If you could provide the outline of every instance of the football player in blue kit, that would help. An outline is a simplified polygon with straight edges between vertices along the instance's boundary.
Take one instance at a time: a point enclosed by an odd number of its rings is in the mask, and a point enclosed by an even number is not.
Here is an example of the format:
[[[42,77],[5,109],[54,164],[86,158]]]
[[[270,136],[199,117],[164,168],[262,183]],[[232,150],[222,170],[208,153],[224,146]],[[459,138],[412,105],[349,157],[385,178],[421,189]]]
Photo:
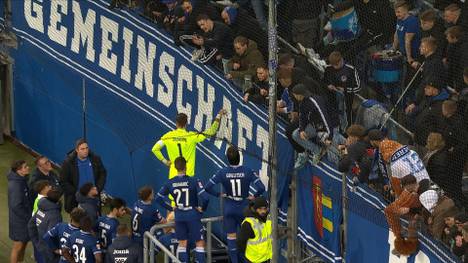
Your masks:
[[[153,201],[154,199],[154,193],[153,189],[149,186],[145,186],[140,188],[138,192],[139,198],[135,203],[133,207],[131,219],[133,240],[139,244],[143,245],[143,236],[145,232],[150,230],[153,225],[158,224],[165,223],[165,219],[161,215],[158,209]]]
[[[176,236],[179,241],[177,252],[179,260],[183,262],[188,262],[187,244],[189,240],[196,240],[195,256],[198,263],[205,263],[205,244],[202,231],[203,227],[201,221],[202,213],[206,208],[208,204],[208,196],[205,191],[201,182],[197,178],[186,176],[186,160],[182,157],[177,157],[174,162],[175,167],[177,170],[177,176],[169,180],[161,189],[157,194],[156,201],[158,202],[169,211],[175,211],[175,220]],[[175,207],[173,208],[164,201],[164,198],[170,194],[175,202]]]
[[[86,216],[81,219],[80,224],[80,230],[75,232],[71,235],[63,249],[63,255],[69,262],[82,263],[102,263],[103,261],[102,252],[98,238],[92,233],[92,219],[88,216]]]
[[[113,240],[116,236],[117,230],[119,223],[118,219],[125,215],[126,211],[126,202],[120,198],[115,198],[110,201],[110,211],[107,215],[99,217],[97,222],[98,236],[100,240],[102,249],[105,254],[105,250],[111,245]]]
[[[249,200],[253,200],[254,198],[263,194],[265,190],[265,187],[256,173],[251,169],[240,164],[240,154],[236,146],[230,146],[226,153],[229,164],[229,166],[221,169],[209,180],[205,187],[206,192],[218,197],[225,197],[224,209],[223,213],[224,217],[224,230],[227,235],[227,243],[229,256],[232,263],[238,263],[238,257],[236,241],[236,233],[241,224],[244,219],[243,210],[249,205]],[[213,187],[218,184],[222,184],[225,193],[219,192]]]
[[[43,237],[44,241],[48,244],[49,248],[56,253],[62,254],[61,250],[66,244],[72,234],[79,231],[80,223],[81,219],[86,216],[86,212],[82,209],[77,207],[71,211],[70,216],[70,223],[59,223],[47,232]],[[61,255],[59,263],[72,263],[68,261]]]

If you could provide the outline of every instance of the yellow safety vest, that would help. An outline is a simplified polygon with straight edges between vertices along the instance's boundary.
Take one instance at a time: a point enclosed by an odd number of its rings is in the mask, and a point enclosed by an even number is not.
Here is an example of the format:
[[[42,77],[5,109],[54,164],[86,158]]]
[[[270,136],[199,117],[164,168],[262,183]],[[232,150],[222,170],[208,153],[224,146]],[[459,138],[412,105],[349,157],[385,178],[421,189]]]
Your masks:
[[[256,218],[250,217],[246,217],[243,222],[249,222],[254,232],[255,236],[253,239],[248,239],[245,253],[245,257],[250,261],[254,263],[258,263],[266,261],[272,258],[272,242],[271,238],[272,228],[272,223],[269,217],[265,223],[260,221]]]

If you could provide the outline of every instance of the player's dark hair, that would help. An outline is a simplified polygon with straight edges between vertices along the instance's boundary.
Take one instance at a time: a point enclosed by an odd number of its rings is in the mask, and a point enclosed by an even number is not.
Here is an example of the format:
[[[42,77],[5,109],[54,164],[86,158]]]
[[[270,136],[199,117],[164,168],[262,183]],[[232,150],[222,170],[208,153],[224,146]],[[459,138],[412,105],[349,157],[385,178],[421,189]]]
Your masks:
[[[235,146],[230,146],[227,150],[226,154],[228,161],[230,165],[238,165],[240,162],[240,155],[237,147]]]
[[[86,143],[87,145],[87,141],[83,138],[79,139],[75,142],[75,149],[78,149],[81,145]]]
[[[117,198],[112,199],[110,202],[110,210],[112,211],[114,209],[119,209],[126,206],[126,202],[122,199],[117,197]]]
[[[139,189],[138,194],[140,200],[144,201],[148,200],[150,196],[153,192],[153,188],[150,186],[144,186]]]
[[[62,193],[57,189],[51,189],[47,194],[47,199],[54,203],[58,203],[61,197]]]
[[[400,179],[400,183],[402,187],[405,187],[409,185],[416,184],[417,182],[416,177],[414,175],[410,174],[407,175]]]
[[[17,160],[13,162],[11,166],[11,170],[16,173],[17,171],[21,169],[24,164],[26,164],[26,161],[24,160]]]
[[[92,230],[92,222],[91,218],[87,215],[82,218],[81,217],[80,224],[80,229],[85,232],[91,232]]]
[[[70,216],[70,218],[72,222],[76,224],[80,224],[81,219],[87,215],[85,211],[81,208],[80,207],[76,207],[71,211]]]
[[[129,236],[130,234],[130,230],[127,224],[120,224],[117,228],[117,236]]]
[[[185,127],[187,125],[188,119],[187,115],[184,113],[178,113],[176,117],[176,126],[179,127]]]
[[[94,184],[90,182],[88,182],[84,184],[79,190],[79,191],[83,196],[87,196],[88,194],[94,186]]]
[[[35,183],[34,182],[33,188],[36,193],[40,193],[45,187],[50,186],[50,185],[49,181],[45,180],[40,180]]]
[[[180,156],[176,158],[174,162],[174,165],[177,171],[180,172],[186,170],[186,161],[184,157]]]

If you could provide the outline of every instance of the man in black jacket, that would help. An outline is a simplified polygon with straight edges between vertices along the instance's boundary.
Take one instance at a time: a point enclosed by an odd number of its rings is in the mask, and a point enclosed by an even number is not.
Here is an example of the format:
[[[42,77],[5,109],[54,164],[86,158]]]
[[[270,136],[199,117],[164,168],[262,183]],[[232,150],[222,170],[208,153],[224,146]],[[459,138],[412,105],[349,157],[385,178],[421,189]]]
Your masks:
[[[250,16],[248,12],[241,8],[237,8],[233,6],[228,6],[222,11],[221,16],[225,24],[231,28],[234,38],[238,36],[243,36],[247,38],[256,42],[260,51],[264,57],[268,57],[268,40],[266,32],[260,26],[257,20]]]
[[[465,35],[467,31],[465,31],[462,27],[458,26],[454,26],[447,29],[445,33],[448,41],[447,54],[446,63],[448,74],[448,84],[458,92],[459,92],[464,88],[463,77],[463,69],[468,66],[468,57],[467,53],[468,47],[468,40]]]
[[[437,40],[437,50],[436,52],[440,55],[445,55],[447,45],[447,41],[445,35],[445,28],[443,22],[438,16],[436,11],[432,9],[428,9],[419,16],[421,28],[421,38],[432,37]]]
[[[39,181],[43,180],[48,181],[51,187],[60,191],[61,191],[60,183],[59,178],[53,170],[52,165],[50,161],[46,156],[40,156],[35,159],[36,168],[30,179],[29,183],[29,187],[31,190],[31,200],[35,200],[38,193],[34,191],[34,185]]]
[[[222,61],[223,69],[227,75],[227,64],[233,53],[233,36],[230,28],[224,24],[213,20],[205,14],[200,14],[197,18],[197,23],[203,33],[199,36],[194,36],[191,41],[205,51],[196,59],[202,63],[209,63]]]
[[[297,168],[302,166],[309,158],[309,153],[312,154],[313,159],[313,163],[318,163],[325,152],[326,148],[330,143],[336,128],[332,126],[327,108],[322,97],[312,94],[304,84],[298,84],[292,88],[293,95],[299,103],[299,128],[294,131],[292,136],[294,140],[306,150],[305,152],[299,154],[297,162],[295,166]]]
[[[103,191],[106,182],[107,172],[99,156],[91,152],[90,152],[87,141],[82,138],[75,143],[75,150],[68,155],[67,159],[63,162],[60,177],[61,183],[64,193],[65,202],[64,206],[67,213],[70,213],[73,208],[77,206],[75,195],[78,189],[86,183],[91,182],[96,186],[99,192]]]

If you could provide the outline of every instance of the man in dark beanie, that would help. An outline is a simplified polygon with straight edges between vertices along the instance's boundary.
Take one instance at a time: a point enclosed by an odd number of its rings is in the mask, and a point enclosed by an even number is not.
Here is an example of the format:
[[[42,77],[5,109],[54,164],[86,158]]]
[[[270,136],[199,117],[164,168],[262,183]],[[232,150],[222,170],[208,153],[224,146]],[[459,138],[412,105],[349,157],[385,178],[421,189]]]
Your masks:
[[[318,163],[326,150],[326,146],[330,145],[334,133],[334,129],[338,127],[332,123],[325,103],[322,97],[312,94],[306,86],[302,84],[298,84],[293,87],[292,92],[294,97],[299,103],[299,128],[293,132],[293,139],[307,151],[299,154],[295,167],[296,168],[303,166],[308,159],[311,153],[313,160],[314,163]]]
[[[247,263],[248,262],[256,263],[267,262],[272,258],[272,239],[271,241],[272,224],[271,220],[268,216],[269,212],[268,208],[270,203],[263,197],[257,197],[253,202],[252,211],[243,221],[237,241],[238,250],[240,255],[244,255]]]

